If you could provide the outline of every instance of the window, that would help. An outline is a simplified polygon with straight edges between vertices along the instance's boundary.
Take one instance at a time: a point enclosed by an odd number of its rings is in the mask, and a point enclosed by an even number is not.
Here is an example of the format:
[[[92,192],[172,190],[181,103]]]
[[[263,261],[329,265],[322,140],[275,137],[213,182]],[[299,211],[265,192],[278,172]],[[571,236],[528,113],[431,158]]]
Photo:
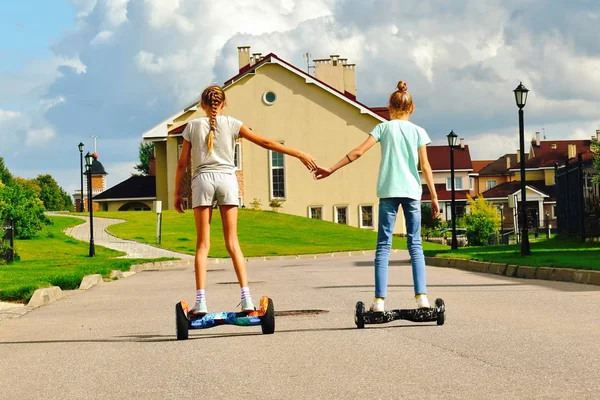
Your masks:
[[[462,190],[462,177],[455,177],[455,190]],[[447,190],[451,190],[451,177],[447,177]]]
[[[497,180],[487,180],[486,183],[486,190],[488,190],[496,186],[497,186]]]
[[[241,147],[241,143],[237,142],[235,143],[234,154],[234,163],[235,169],[240,170],[242,169]]]
[[[555,219],[557,214],[556,213],[556,205],[553,205],[552,208],[552,216],[551,214],[552,219]]]
[[[271,169],[270,173],[271,187],[271,198],[276,198],[285,199],[285,181],[284,158],[283,154],[274,151],[270,151],[270,163]]]
[[[310,206],[309,209],[309,218],[314,219],[322,219],[322,206]]]
[[[272,91],[267,91],[263,94],[262,99],[265,104],[271,106],[269,105],[273,105],[277,98],[276,94]]]
[[[474,179],[475,178],[471,177],[469,179],[469,186],[470,184],[469,188],[470,190],[474,190]]]
[[[373,228],[373,206],[371,205],[361,205],[360,207],[359,205],[360,217],[360,227],[363,228]]]
[[[334,222],[341,224],[347,224],[347,217],[348,215],[347,210],[347,206],[334,206]]]

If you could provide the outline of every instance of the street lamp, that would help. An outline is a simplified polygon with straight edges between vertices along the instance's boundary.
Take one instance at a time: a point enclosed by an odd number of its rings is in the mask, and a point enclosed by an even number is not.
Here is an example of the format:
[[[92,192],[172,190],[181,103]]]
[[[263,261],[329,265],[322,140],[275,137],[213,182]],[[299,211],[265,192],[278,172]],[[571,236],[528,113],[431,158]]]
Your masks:
[[[454,162],[454,150],[458,145],[458,136],[452,131],[447,135],[449,150],[450,148],[450,158],[451,180],[451,203],[452,225],[452,234],[451,249],[454,250],[458,248],[457,240],[456,235],[456,212],[455,189]]]
[[[84,144],[80,142],[78,146],[80,154],[80,169],[81,181],[80,202],[80,209],[79,211],[83,213],[84,209],[83,180],[83,156]]]
[[[86,165],[87,180],[88,194],[88,206],[90,217],[90,238],[89,257],[95,257],[95,251],[93,231],[93,215],[92,192],[92,186],[91,169],[93,161],[93,156],[88,152],[85,157]]]
[[[520,164],[521,186],[521,256],[529,256],[531,253],[528,235],[527,218],[526,187],[524,139],[524,125],[523,108],[525,107],[529,90],[521,83],[514,90],[516,104],[519,109],[519,128],[520,150],[521,157]]]

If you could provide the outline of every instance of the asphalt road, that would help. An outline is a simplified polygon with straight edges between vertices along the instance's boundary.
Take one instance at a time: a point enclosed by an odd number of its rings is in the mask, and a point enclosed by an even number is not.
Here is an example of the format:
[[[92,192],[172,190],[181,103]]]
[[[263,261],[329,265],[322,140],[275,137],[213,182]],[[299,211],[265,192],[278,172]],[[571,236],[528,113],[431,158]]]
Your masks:
[[[0,399],[200,399],[219,398],[314,399],[388,398],[403,399],[600,399],[600,287],[567,283],[516,279],[434,267],[428,267],[429,298],[443,297],[447,307],[447,320],[444,326],[401,321],[357,330],[353,320],[354,304],[359,300],[371,304],[373,273],[370,257],[343,257],[312,260],[253,261],[248,264],[253,296],[271,295],[277,311],[324,310],[328,312],[314,315],[277,317],[275,335],[262,335],[259,327],[224,326],[190,332],[190,341],[175,341],[174,305],[182,299],[193,302],[194,284],[192,267],[142,272],[125,279],[99,285],[86,292],[74,291],[64,299],[0,323]],[[239,301],[239,290],[230,264],[209,265],[208,307],[212,311],[233,311]],[[388,308],[413,308],[412,280],[406,253],[397,253],[391,269]]]

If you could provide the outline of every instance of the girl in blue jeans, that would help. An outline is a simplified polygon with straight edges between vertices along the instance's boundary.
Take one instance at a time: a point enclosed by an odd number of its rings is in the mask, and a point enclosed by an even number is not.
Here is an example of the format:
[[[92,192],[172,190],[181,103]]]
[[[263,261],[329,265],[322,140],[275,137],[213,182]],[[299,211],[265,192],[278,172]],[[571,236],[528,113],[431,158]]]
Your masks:
[[[425,263],[421,239],[421,206],[422,186],[418,169],[420,165],[431,195],[431,208],[434,219],[439,216],[439,206],[431,168],[428,161],[426,147],[431,141],[425,130],[409,121],[410,116],[415,109],[405,81],[400,81],[389,99],[389,108],[391,120],[377,125],[365,141],[330,168],[318,167],[314,174],[317,179],[323,179],[359,158],[377,142],[381,142],[381,160],[377,188],[377,194],[380,199],[379,206],[378,237],[375,258],[375,299],[371,307],[373,312],[381,312],[385,311],[384,302],[387,293],[388,267],[393,231],[399,206],[402,205],[406,225],[408,249],[411,259],[415,295],[418,308],[430,308],[427,296]]]

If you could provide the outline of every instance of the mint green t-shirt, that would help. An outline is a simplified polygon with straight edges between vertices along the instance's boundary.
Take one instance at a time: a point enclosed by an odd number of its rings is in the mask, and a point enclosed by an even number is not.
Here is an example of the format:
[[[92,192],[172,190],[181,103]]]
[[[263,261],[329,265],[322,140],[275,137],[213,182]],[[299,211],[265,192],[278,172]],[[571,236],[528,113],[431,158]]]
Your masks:
[[[403,197],[420,200],[422,195],[422,186],[418,170],[418,148],[432,142],[425,130],[409,121],[403,120],[391,120],[377,125],[370,134],[381,144],[381,160],[377,188],[377,197],[382,198]]]

